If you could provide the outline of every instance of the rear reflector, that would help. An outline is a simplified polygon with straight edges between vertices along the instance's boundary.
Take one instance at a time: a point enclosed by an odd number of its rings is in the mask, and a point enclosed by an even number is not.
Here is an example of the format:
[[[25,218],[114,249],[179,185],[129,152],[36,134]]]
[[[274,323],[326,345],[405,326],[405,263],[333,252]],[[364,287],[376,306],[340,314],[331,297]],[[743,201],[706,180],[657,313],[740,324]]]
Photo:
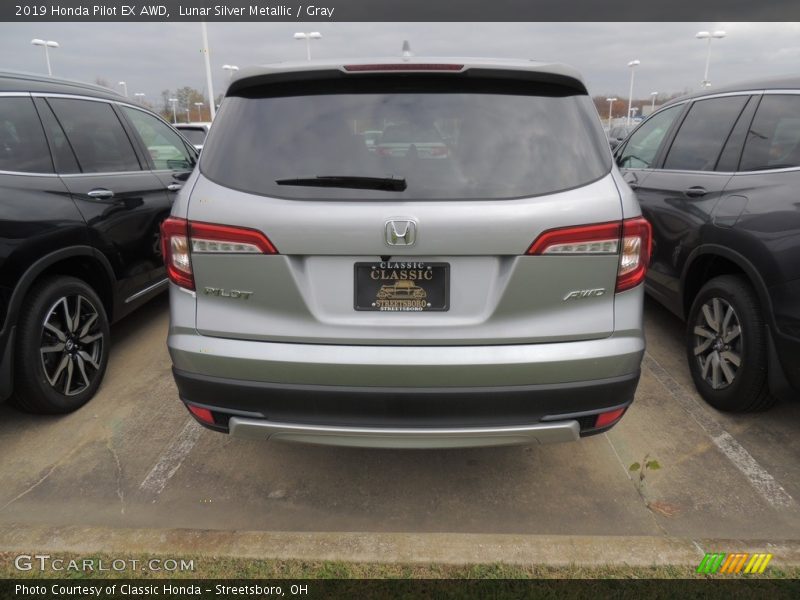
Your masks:
[[[649,263],[652,239],[651,225],[643,218],[639,217],[622,221],[576,226],[545,231],[533,242],[527,251],[528,255],[619,255],[619,260],[615,292],[621,292],[637,286],[644,280]]]
[[[191,254],[278,254],[277,250],[267,237],[262,232],[253,229],[190,221],[176,217],[169,217],[161,224],[161,242],[162,254],[169,279],[178,286],[190,290],[195,290]]]
[[[615,410],[599,414],[595,424],[595,428],[600,428],[607,427],[617,422],[624,414],[627,408],[621,408]]]
[[[186,404],[188,410],[198,419],[202,422],[213,425],[215,424],[212,412],[208,409],[199,407],[192,405]]]
[[[369,72],[392,71],[462,71],[465,65],[453,64],[438,64],[432,63],[424,64],[402,63],[396,64],[367,64],[347,65],[343,66],[346,72]]]

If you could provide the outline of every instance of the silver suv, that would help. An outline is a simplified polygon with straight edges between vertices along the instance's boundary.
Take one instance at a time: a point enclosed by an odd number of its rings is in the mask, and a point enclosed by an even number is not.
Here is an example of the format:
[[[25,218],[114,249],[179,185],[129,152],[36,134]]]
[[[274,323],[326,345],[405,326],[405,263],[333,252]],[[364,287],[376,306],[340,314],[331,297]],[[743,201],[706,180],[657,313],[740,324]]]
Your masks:
[[[168,342],[180,397],[200,424],[235,436],[372,447],[458,447],[564,441],[607,430],[621,418],[635,395],[645,343],[642,328],[643,283],[650,250],[650,228],[614,164],[595,109],[580,76],[569,67],[526,61],[416,59],[347,64],[315,62],[243,69],[230,87],[207,140],[198,166],[162,228],[163,249],[171,280],[171,322]],[[403,144],[367,146],[365,131],[404,131]]]

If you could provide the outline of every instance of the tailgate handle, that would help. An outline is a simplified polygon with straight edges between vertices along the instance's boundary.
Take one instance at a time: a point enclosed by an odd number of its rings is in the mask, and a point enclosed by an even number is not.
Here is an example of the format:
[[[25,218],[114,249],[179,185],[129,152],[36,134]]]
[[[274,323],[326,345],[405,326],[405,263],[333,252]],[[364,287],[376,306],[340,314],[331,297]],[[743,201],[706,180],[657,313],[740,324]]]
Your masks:
[[[701,186],[695,186],[687,189],[685,193],[687,197],[693,198],[697,198],[705,196],[707,194],[707,190]]]

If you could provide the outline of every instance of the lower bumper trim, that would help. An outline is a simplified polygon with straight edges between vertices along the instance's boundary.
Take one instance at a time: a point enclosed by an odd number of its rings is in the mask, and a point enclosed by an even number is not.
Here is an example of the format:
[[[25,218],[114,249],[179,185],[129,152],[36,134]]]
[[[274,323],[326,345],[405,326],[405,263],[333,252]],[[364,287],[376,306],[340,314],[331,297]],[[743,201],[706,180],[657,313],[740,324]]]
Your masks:
[[[464,448],[576,441],[580,436],[580,427],[576,420],[521,426],[469,428],[379,428],[312,425],[273,422],[262,419],[232,417],[229,422],[230,435],[241,438],[308,443],[335,446],[406,449]]]

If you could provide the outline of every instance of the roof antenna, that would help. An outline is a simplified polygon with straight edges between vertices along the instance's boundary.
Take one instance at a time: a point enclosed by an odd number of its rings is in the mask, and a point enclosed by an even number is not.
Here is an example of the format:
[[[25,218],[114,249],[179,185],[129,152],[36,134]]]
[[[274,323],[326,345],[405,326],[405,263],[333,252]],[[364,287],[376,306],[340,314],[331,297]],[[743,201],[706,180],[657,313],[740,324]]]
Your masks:
[[[409,42],[405,39],[403,42],[401,56],[405,58],[413,57],[413,53],[411,51]]]

